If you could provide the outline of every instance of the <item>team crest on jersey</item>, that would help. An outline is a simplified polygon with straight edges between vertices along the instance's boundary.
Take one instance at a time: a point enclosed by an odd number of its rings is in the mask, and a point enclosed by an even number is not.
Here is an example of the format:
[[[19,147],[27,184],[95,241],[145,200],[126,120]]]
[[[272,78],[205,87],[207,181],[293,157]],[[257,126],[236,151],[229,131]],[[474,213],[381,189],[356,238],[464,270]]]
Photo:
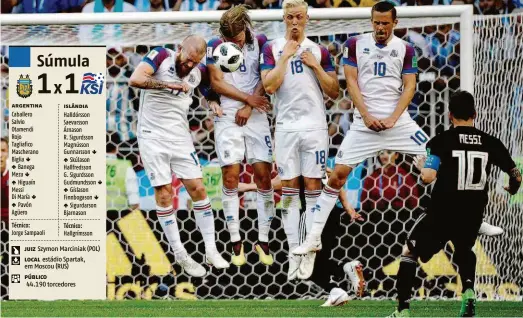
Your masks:
[[[190,73],[189,80],[188,79],[189,83],[194,83],[195,81],[195,77],[192,73],[191,75]]]
[[[151,172],[149,178],[150,180],[154,180],[155,179],[155,175],[154,172]]]
[[[225,150],[224,153],[224,158],[226,158],[226,159],[230,157],[230,152],[227,150]]]
[[[364,48],[363,53],[366,54],[370,54],[370,49],[368,48]]]
[[[152,60],[157,56],[158,52],[157,50],[151,50],[147,56],[148,58]]]
[[[247,44],[247,50],[250,51],[254,51],[254,44]]]
[[[390,54],[391,57],[397,57],[398,55],[398,54],[397,50],[393,49]]]
[[[343,156],[343,152],[342,151],[338,151],[337,157],[340,158],[344,157]]]
[[[168,71],[172,76],[173,74],[174,76],[175,70],[174,66],[170,66],[169,70]]]

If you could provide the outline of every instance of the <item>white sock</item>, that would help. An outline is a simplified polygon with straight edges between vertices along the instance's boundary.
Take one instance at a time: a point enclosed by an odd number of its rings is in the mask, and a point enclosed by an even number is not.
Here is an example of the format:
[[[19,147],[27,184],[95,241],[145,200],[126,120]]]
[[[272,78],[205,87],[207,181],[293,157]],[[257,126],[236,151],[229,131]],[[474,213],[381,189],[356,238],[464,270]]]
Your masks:
[[[315,190],[309,191],[305,190],[306,212],[306,220],[305,218],[306,232],[307,234],[310,233],[314,219],[313,209],[317,203],[318,199],[322,192],[322,190]]]
[[[257,190],[257,202],[258,224],[259,229],[258,236],[258,240],[261,242],[268,242],[271,222],[275,214],[274,193],[272,188],[269,190]]]
[[[284,187],[282,190],[282,220],[284,228],[287,238],[290,250],[294,249],[299,243],[299,225],[300,221],[299,202],[299,190],[297,189]]]
[[[231,242],[237,242],[241,240],[240,232],[239,209],[240,203],[239,205],[238,189],[228,189],[224,187],[222,189],[222,197],[223,209],[226,220],[228,230],[230,234]]]
[[[214,217],[210,202],[207,196],[204,200],[193,202],[193,208],[195,215],[196,223],[202,235],[205,245],[206,252],[217,250],[215,240],[215,232]]]
[[[176,259],[183,258],[182,256],[188,254],[184,247],[181,241],[177,221],[172,205],[168,207],[164,207],[156,206],[156,211],[158,219],[163,230],[172,249]]]
[[[310,234],[312,239],[319,240],[321,237],[322,232],[330,213],[334,207],[338,198],[340,190],[334,189],[327,185],[326,185],[317,201],[318,208],[315,209],[314,214],[314,219],[311,230]]]

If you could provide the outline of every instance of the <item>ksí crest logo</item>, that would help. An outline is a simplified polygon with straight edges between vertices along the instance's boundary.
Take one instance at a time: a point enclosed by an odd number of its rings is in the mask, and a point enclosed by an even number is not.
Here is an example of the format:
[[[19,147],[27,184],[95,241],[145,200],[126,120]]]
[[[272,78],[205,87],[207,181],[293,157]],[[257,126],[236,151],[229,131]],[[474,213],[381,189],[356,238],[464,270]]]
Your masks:
[[[80,94],[101,94],[103,90],[104,84],[104,75],[101,73],[97,74],[91,73],[84,73],[81,86]]]
[[[16,90],[19,97],[25,98],[29,97],[32,93],[32,81],[27,74],[25,78],[21,74],[19,80],[17,80],[17,88]]]

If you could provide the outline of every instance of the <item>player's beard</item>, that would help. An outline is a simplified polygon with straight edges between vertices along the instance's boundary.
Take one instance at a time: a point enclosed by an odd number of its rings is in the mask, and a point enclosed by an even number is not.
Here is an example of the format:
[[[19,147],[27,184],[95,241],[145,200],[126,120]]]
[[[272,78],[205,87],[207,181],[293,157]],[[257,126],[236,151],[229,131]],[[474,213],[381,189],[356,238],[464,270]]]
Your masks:
[[[175,66],[176,72],[178,76],[178,77],[183,78],[188,75],[191,71],[192,69],[185,67],[184,66],[181,61],[180,55],[178,55],[176,59]]]

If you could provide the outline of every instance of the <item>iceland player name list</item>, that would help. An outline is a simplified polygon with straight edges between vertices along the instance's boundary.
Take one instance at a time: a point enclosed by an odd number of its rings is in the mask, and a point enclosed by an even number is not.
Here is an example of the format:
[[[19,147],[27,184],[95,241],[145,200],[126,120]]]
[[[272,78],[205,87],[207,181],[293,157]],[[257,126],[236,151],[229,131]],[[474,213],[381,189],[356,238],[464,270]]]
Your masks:
[[[10,47],[10,76],[9,89],[10,101],[9,146],[10,220],[9,235],[10,245],[9,274],[10,278],[9,299],[106,299],[106,180],[105,151],[106,47]]]

